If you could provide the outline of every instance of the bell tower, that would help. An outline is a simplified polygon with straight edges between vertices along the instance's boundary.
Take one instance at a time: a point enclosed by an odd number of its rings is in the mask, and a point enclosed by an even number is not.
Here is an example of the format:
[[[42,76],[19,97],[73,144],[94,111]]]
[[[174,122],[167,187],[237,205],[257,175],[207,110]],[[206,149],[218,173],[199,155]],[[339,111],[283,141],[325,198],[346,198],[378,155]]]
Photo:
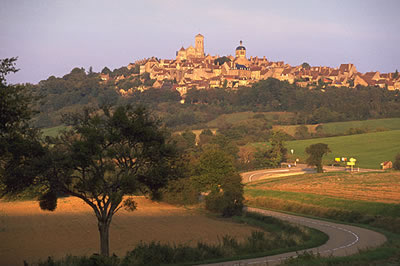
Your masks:
[[[195,46],[196,56],[199,57],[204,57],[204,36],[200,34],[197,34],[195,37]]]

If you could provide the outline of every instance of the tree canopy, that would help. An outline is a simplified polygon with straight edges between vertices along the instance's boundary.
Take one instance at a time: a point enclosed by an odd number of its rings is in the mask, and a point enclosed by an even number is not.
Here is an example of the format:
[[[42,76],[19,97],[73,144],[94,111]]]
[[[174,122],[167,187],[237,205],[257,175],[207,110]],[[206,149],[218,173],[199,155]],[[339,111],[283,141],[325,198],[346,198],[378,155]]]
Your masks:
[[[307,147],[306,148],[306,152],[309,156],[306,160],[307,164],[310,166],[316,166],[316,169],[318,173],[322,173],[323,171],[322,164],[322,160],[323,156],[330,152],[330,150],[327,144],[321,143],[316,143],[318,144],[313,144]]]

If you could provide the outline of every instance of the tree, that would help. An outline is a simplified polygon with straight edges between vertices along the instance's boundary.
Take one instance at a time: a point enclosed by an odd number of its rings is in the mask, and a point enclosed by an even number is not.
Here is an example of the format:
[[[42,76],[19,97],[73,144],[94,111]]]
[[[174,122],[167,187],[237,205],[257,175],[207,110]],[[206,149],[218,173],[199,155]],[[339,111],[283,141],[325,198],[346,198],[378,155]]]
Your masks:
[[[106,107],[100,110],[87,110],[82,114],[69,115],[65,119],[73,129],[64,132],[56,138],[48,139],[47,151],[40,161],[37,167],[41,172],[31,183],[35,182],[46,186],[47,190],[40,198],[40,207],[51,211],[57,207],[57,198],[60,194],[73,196],[81,199],[92,208],[97,218],[100,237],[100,251],[102,255],[109,256],[109,229],[113,216],[122,206],[133,211],[137,206],[132,199],[124,199],[124,195],[132,195],[138,193],[148,194],[153,198],[158,198],[160,189],[166,186],[169,180],[179,176],[178,155],[173,146],[166,141],[166,134],[159,126],[158,121],[152,117],[146,109],[139,107],[135,109],[130,106],[120,106],[113,111]]]
[[[9,58],[0,60],[0,197],[18,190],[17,186],[24,184],[26,176],[32,174],[34,175],[33,168],[34,163],[43,151],[39,142],[39,136],[38,131],[31,128],[29,122],[35,112],[31,108],[34,97],[30,94],[26,92],[25,86],[21,85],[11,85],[7,84],[6,79],[7,74],[17,72],[15,65],[17,58]],[[7,177],[10,173],[16,174],[18,178],[15,186],[8,186]]]
[[[101,72],[103,74],[111,74],[112,73],[110,69],[108,67],[104,67]]]
[[[330,152],[330,150],[327,144],[321,143],[316,143],[318,144],[313,144],[307,147],[306,148],[306,152],[309,156],[306,160],[307,164],[310,166],[316,166],[316,169],[318,173],[322,173],[323,172],[322,163],[322,157],[328,153]]]
[[[270,139],[270,141],[271,147],[265,151],[264,152],[259,150],[254,154],[256,166],[258,167],[273,168],[277,167],[281,164],[279,163],[286,161],[287,157],[287,150],[284,145],[284,138],[285,136],[280,132],[278,131],[273,133]]]
[[[199,136],[199,142],[200,146],[202,146],[206,144],[211,142],[214,136],[213,132],[209,129],[205,129],[203,130],[202,130]]]
[[[396,70],[393,75],[393,79],[396,79],[399,75],[399,73],[397,69]]]
[[[195,134],[190,130],[187,129],[183,132],[182,132],[181,136],[185,139],[187,148],[194,149],[196,145],[196,134]]]
[[[303,67],[301,68],[309,69],[310,67],[310,65],[306,62],[304,62],[301,66]]]
[[[195,174],[193,180],[197,185],[200,191],[209,193],[206,198],[206,208],[211,211],[220,213],[225,217],[240,214],[243,207],[243,186],[241,182],[241,177],[236,170],[233,163],[233,157],[222,151],[215,146],[214,147],[210,147],[201,154],[199,161],[194,170]]]
[[[396,155],[395,160],[393,164],[393,168],[396,170],[400,170],[400,153]]]
[[[231,61],[228,57],[224,56],[222,57],[220,57],[214,60],[214,64],[217,65],[221,65],[221,66],[226,62],[231,62]]]
[[[296,128],[295,135],[294,135],[296,139],[305,139],[310,138],[310,134],[308,130],[308,127],[305,125],[301,125],[297,127]]]

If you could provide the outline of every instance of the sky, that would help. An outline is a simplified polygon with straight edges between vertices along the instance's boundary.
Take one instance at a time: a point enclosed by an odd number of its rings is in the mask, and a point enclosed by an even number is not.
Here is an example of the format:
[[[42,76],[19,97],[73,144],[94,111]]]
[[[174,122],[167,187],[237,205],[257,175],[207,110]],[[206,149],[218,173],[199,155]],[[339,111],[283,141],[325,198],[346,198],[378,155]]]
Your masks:
[[[360,72],[378,71],[382,73],[393,72],[400,67],[400,0],[335,0],[331,1],[315,0],[271,0],[145,0],[35,0],[0,0],[0,58],[18,57],[17,66],[20,71],[7,77],[9,83],[36,83],[51,76],[61,77],[69,72],[75,67],[84,67],[87,71],[91,65],[94,71],[99,72],[106,66],[112,69],[119,68],[137,60],[153,56],[165,59],[174,59],[176,51],[183,47],[194,46],[194,36],[200,32],[205,38],[205,53],[213,55],[233,55],[241,39],[247,50],[247,56],[265,57],[271,61],[283,61],[293,66],[306,62],[313,66],[323,66],[338,67],[343,63],[353,63]]]

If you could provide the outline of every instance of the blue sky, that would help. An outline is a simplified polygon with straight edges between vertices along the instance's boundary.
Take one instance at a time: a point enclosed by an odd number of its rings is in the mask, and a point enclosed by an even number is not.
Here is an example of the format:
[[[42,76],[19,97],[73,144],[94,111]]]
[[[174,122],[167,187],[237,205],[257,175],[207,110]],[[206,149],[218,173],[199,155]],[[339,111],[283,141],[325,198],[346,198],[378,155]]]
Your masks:
[[[0,58],[19,56],[17,65],[21,70],[17,73],[8,77],[10,83],[27,82],[35,83],[52,75],[61,76],[70,72],[73,67],[83,67],[87,70],[91,65],[95,71],[100,71],[105,66],[114,69],[143,58],[153,56],[170,59],[175,57],[175,52],[182,46],[194,45],[194,36],[198,33],[205,35],[205,52],[214,55],[225,55],[234,54],[234,50],[241,39],[247,49],[248,56],[264,56],[273,61],[284,61],[292,65],[298,65],[306,61],[311,65],[321,65],[337,67],[342,63],[354,63],[360,72],[375,71],[392,72],[400,68],[400,20],[398,16],[400,5],[399,0],[320,1],[304,0],[300,1],[252,0],[245,1],[205,0],[118,0],[114,1],[98,0],[35,0],[0,0]]]

